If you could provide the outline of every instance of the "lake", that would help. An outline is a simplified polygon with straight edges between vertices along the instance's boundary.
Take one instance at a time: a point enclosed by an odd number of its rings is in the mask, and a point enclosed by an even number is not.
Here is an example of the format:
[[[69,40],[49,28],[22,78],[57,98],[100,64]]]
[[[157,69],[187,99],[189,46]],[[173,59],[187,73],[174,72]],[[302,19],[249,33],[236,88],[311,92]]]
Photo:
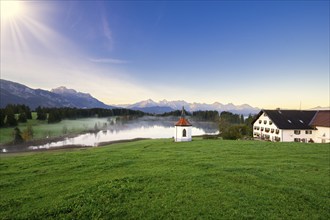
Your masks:
[[[43,145],[33,146],[29,146],[28,149],[33,150],[55,148],[75,145],[82,146],[98,146],[100,143],[123,140],[129,140],[139,138],[150,138],[154,139],[159,138],[172,138],[174,135],[174,125],[178,118],[179,117],[164,117],[147,116],[136,119],[130,120],[124,120],[115,117],[111,118],[105,118],[104,121],[100,121],[94,126],[102,129],[95,132],[82,134],[71,138],[66,138],[60,141],[52,142]],[[192,135],[195,136],[207,134],[218,134],[218,127],[217,123],[209,122],[195,121],[188,117],[187,119],[192,123]]]

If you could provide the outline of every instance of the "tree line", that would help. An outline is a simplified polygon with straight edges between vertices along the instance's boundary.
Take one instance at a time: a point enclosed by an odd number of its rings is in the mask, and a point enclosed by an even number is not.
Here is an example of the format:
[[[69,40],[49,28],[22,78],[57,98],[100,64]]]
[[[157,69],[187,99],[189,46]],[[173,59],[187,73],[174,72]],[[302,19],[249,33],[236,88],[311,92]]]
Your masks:
[[[184,111],[186,112],[184,112],[186,116],[190,116],[194,117],[195,120],[212,121],[217,122],[219,118],[219,112],[217,111],[204,111],[198,110],[200,111],[194,111],[191,113],[185,110]],[[181,116],[182,112],[182,110],[174,110],[176,111],[166,112],[162,114],[158,114],[157,116],[161,116],[164,117],[169,116],[173,116],[177,117]]]
[[[66,107],[60,108],[54,108],[38,107],[35,109],[37,116],[37,120],[45,121],[46,119],[50,123],[55,123],[59,122],[64,119],[73,119],[93,117],[107,117],[116,116],[137,117],[144,116],[146,113],[139,111],[121,108],[115,109],[104,109],[100,108],[84,109],[70,108]],[[19,122],[24,124],[28,119],[32,119],[32,115],[31,110],[28,106],[24,105],[15,105],[9,104],[4,108],[0,110],[0,127],[13,127],[17,126]]]
[[[0,127],[8,127],[17,126],[19,121],[20,122],[23,123],[27,122],[28,119],[32,119],[32,115],[31,111],[29,107],[25,105],[18,105],[8,104],[5,108],[1,109],[0,110]],[[17,119],[16,116],[16,115],[18,115]]]

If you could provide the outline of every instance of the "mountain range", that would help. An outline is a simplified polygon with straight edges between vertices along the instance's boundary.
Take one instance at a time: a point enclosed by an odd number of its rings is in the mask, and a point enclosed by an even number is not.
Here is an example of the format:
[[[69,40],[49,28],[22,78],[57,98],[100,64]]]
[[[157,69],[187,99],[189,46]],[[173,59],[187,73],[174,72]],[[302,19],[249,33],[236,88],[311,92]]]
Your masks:
[[[84,108],[113,108],[113,106],[107,105],[93,97],[90,94],[78,92],[72,89],[68,89],[64,87],[55,88],[50,91],[39,89],[32,89],[24,85],[18,83],[0,79],[0,108],[4,108],[8,104],[23,104],[29,106],[32,110],[39,106],[48,107],[61,107]]]
[[[259,108],[255,108],[247,104],[239,105],[235,105],[231,103],[227,104],[223,104],[218,102],[212,104],[200,103],[193,102],[195,103],[189,103],[183,100],[175,101],[170,101],[164,100],[156,102],[151,99],[149,99],[144,101],[138,102],[134,104],[128,105],[122,105],[121,107],[129,108],[135,110],[139,110],[151,113],[161,113],[176,110],[181,110],[184,105],[185,110],[192,112],[192,111],[205,110],[215,110],[220,112],[225,111],[229,111],[233,113],[243,114],[245,115],[258,113],[260,110]]]
[[[242,114],[246,115],[251,113],[253,114],[258,113],[260,109],[251,106],[247,104],[239,105],[235,105],[231,103],[227,104],[216,102],[212,104],[200,103],[189,103],[183,100],[175,101],[170,101],[164,100],[157,102],[150,99],[132,104],[113,106],[115,105],[108,105],[98,100],[88,93],[77,92],[76,90],[67,88],[62,86],[49,91],[40,89],[33,89],[18,83],[6,80],[0,79],[0,108],[4,108],[8,104],[24,104],[28,106],[32,109],[34,109],[39,106],[48,107],[64,107],[87,108],[116,108],[120,107],[143,111],[149,113],[159,114],[176,110],[181,110],[183,105],[187,111],[210,110],[216,110],[220,112],[225,111],[229,111],[233,113]]]

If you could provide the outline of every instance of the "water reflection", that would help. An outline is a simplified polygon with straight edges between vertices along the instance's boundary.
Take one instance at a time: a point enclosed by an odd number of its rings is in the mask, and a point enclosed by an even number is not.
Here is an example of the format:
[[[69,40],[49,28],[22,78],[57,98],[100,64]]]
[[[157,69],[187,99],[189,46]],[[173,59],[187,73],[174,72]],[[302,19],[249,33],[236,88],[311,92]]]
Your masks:
[[[106,121],[95,124],[95,128],[101,128],[102,130],[84,134],[71,138],[67,138],[61,141],[49,143],[44,145],[36,146],[30,146],[29,149],[46,149],[54,147],[60,147],[72,145],[91,146],[97,146],[101,143],[104,142],[133,139],[138,138],[170,138],[174,136],[174,125],[178,118],[176,117],[157,117],[148,116],[132,120],[125,120],[117,118],[113,118],[103,119]],[[207,134],[214,134],[218,133],[218,127],[216,123],[208,122],[194,121],[188,118],[193,125],[192,130],[192,136]]]

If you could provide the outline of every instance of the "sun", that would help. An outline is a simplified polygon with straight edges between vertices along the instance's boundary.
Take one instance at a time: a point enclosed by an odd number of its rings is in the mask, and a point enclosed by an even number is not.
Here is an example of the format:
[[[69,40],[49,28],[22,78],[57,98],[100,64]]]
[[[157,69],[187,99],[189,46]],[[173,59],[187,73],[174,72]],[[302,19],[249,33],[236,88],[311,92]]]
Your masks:
[[[0,2],[1,10],[1,19],[11,19],[16,17],[22,14],[23,8],[22,3],[21,1],[9,0],[3,0]]]

